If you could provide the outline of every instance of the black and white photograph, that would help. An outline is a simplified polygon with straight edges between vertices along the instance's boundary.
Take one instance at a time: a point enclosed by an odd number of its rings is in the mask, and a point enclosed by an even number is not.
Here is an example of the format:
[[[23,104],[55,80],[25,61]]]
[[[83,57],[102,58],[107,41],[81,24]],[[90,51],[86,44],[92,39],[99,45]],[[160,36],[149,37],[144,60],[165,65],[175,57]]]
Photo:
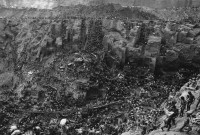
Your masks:
[[[0,135],[200,135],[200,0],[0,0]]]

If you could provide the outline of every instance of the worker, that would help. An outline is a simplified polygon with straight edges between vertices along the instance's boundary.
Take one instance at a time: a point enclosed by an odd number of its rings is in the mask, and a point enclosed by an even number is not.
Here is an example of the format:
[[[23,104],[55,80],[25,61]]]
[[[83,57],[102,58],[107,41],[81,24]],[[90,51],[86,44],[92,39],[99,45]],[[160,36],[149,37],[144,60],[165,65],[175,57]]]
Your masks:
[[[180,108],[180,114],[179,112],[180,117],[183,117],[184,111],[186,107],[187,103],[184,97],[182,96],[181,95]]]
[[[189,111],[191,106],[195,99],[194,95],[190,92],[192,91],[189,91],[187,97],[187,111]]]

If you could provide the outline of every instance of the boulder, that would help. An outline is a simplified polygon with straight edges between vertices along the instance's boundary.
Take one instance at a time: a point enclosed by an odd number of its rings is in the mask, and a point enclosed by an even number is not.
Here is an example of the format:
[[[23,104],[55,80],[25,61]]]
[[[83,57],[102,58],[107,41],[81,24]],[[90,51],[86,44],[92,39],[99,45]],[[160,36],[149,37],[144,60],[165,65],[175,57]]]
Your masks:
[[[110,25],[110,29],[118,30],[117,29],[117,21],[115,20],[109,20],[111,21]]]
[[[44,40],[45,41],[51,44],[52,43],[54,39],[47,35],[45,35]]]
[[[140,26],[136,26],[130,30],[130,32],[129,36],[131,37],[135,37],[139,36],[139,35],[141,31],[141,27]]]
[[[177,38],[177,42],[179,42],[183,43],[183,42],[185,39],[187,35],[187,32],[186,31],[182,31],[178,33]]]
[[[130,132],[125,132],[120,135],[134,135]]]
[[[176,32],[172,31],[170,24],[168,23],[163,31],[163,35],[167,42],[168,45],[168,42],[175,33]]]
[[[51,30],[53,35],[51,35],[55,38],[62,36],[62,24],[60,20],[59,22],[55,22],[53,23],[51,29],[53,30]]]
[[[149,36],[148,42],[146,46],[145,47],[145,55],[144,53],[145,57],[157,57],[158,56],[160,52],[161,38],[162,37],[153,36]]]
[[[172,50],[167,50],[165,56],[166,54],[166,61],[172,62],[173,61],[178,59],[178,53],[176,51]]]
[[[186,23],[188,24],[185,25],[192,29],[193,28],[196,26],[193,24]]]
[[[137,26],[135,26],[135,27],[131,29],[129,35],[130,39],[128,45],[128,46],[135,47],[135,45],[138,41],[139,40],[141,31],[141,27]]]
[[[125,28],[124,27],[124,23],[122,21],[118,20],[116,25],[116,29],[119,31],[123,31]]]
[[[102,20],[104,28],[109,29],[110,29],[110,20],[106,19],[103,19],[103,22]]]
[[[22,95],[22,91],[23,91],[26,85],[26,83],[23,83],[21,84],[16,88],[15,93],[17,94],[18,98],[20,98],[24,95]]]
[[[155,57],[146,57],[143,59],[143,63],[146,65],[148,65],[148,66],[152,72],[154,72],[156,64],[157,58]]]
[[[184,25],[180,25],[179,28],[179,30],[186,30],[187,31],[193,29],[191,27]]]
[[[142,47],[141,46],[137,48],[128,46],[127,46],[126,50],[127,48],[126,55],[127,59],[130,61],[132,60],[130,59],[139,58],[141,55],[142,51]]]
[[[199,44],[200,44],[200,36],[196,37],[196,43]]]
[[[127,43],[123,42],[123,40],[119,41],[118,41],[114,43],[114,46],[112,46],[113,50],[118,57],[120,61],[120,62],[125,63],[126,55],[125,57],[126,51],[126,46],[125,48],[126,44]]]
[[[78,51],[79,49],[79,45],[75,44],[73,44],[70,49],[74,52]]]
[[[77,33],[73,35],[73,42],[78,41],[80,36],[78,33]]]
[[[77,30],[79,30],[81,25],[82,20],[80,19],[76,19],[73,24],[73,25],[72,29]]]
[[[29,70],[31,71],[24,71],[23,73],[23,77],[24,77],[26,81],[31,82],[34,76],[35,72],[34,70]]]
[[[17,52],[18,56],[17,55],[18,60],[21,56],[22,51],[23,52],[25,45],[26,44],[19,44],[17,48]]]
[[[168,46],[172,47],[172,45],[173,47],[175,43],[176,45],[177,39],[177,34],[173,34],[169,39],[168,42]]]
[[[193,44],[194,42],[194,38],[188,37],[186,38],[185,39],[183,43],[188,44]]]
[[[52,66],[56,58],[56,56],[54,54],[52,55],[46,60],[44,64],[44,68],[48,68]]]
[[[0,28],[2,32],[5,26],[6,26],[5,21],[1,20],[0,21]]]
[[[3,44],[1,45],[0,46],[1,47],[2,47],[4,42],[5,42],[5,37],[4,36],[0,36],[0,44]],[[1,34],[1,33],[0,32],[0,34]]]
[[[75,82],[73,82],[69,85],[71,86],[68,86],[65,90],[65,95],[67,95],[71,93],[72,93],[72,95],[74,99],[78,99],[80,97],[84,97],[85,99],[86,95],[86,92],[84,92],[80,90],[79,89],[79,83]]]
[[[0,72],[4,71],[5,67],[5,62],[2,60],[0,60]]]
[[[188,37],[195,37],[199,35],[200,33],[200,28],[197,28],[193,29],[188,32]]]
[[[178,50],[179,50],[179,57],[180,61],[184,62],[188,62],[190,63],[195,59],[198,57],[200,57],[200,45],[196,44],[176,44],[175,48],[173,49]],[[197,61],[198,64],[200,64],[200,60],[199,62]]]
[[[12,85],[13,81],[13,80],[15,76],[13,72],[6,72],[1,74],[0,75],[0,87],[5,86],[5,85],[8,86]]]
[[[62,38],[61,37],[57,37],[56,39],[56,43],[55,41],[57,47],[61,47],[62,45]]]
[[[13,39],[15,36],[16,35],[12,32],[14,31],[10,31],[12,30],[7,28],[4,30],[6,36],[11,39]]]
[[[122,135],[142,135],[142,130],[141,129],[137,129],[136,131],[131,130],[127,132],[122,133]]]

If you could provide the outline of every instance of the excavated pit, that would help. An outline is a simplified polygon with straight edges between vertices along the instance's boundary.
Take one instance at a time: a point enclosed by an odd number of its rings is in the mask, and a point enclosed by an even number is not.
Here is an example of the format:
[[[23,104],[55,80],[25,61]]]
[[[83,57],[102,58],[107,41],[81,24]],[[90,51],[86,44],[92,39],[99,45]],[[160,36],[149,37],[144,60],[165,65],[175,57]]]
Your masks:
[[[8,9],[2,8],[0,24],[0,88],[0,96],[1,112],[0,132],[7,135],[9,126],[13,124],[17,124],[20,130],[26,133],[34,130],[35,126],[40,126],[45,135],[50,132],[58,135],[61,129],[58,125],[61,118],[66,118],[71,121],[68,125],[67,134],[77,134],[77,129],[84,129],[85,133],[91,130],[102,132],[102,134],[122,133],[131,128],[136,128],[127,121],[134,122],[143,115],[149,114],[151,118],[162,116],[163,112],[159,108],[168,97],[170,92],[177,91],[192,77],[196,77],[199,73],[199,61],[200,49],[199,43],[200,27],[198,23],[194,24],[167,22],[157,21],[141,21],[131,20],[134,16],[128,16],[130,20],[123,20],[124,14],[134,12],[141,13],[141,11],[136,11],[126,8],[116,14],[122,14],[121,19],[112,17],[116,15],[110,13],[108,18],[93,18],[95,15],[91,13],[88,17],[84,18],[76,16],[77,12],[73,9],[61,15],[57,10],[42,10]],[[142,20],[148,18],[149,13],[145,13],[138,17]],[[95,9],[87,9],[83,6],[82,10],[86,13]],[[113,5],[105,7],[109,12],[113,10]],[[134,116],[138,107],[141,112],[138,116]],[[104,10],[96,13],[105,16]],[[156,112],[158,116],[151,115],[151,110]],[[101,130],[101,126],[111,128]],[[181,30],[178,32],[174,31],[174,27]],[[151,14],[152,19],[158,18]],[[67,16],[72,13],[76,14],[73,16]],[[121,126],[126,123],[126,127]],[[99,10],[100,6],[95,7]],[[153,121],[157,124],[157,120]]]

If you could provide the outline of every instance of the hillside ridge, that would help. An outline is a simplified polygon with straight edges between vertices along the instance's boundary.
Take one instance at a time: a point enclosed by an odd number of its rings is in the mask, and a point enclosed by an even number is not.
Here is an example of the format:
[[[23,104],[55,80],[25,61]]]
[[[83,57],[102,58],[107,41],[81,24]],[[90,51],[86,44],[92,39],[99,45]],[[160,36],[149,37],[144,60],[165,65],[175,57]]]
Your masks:
[[[35,0],[34,2],[31,0],[0,0],[1,4],[2,5],[6,7],[23,7],[34,8],[47,9],[51,9],[60,5],[65,6],[75,5],[80,4],[84,5],[97,4],[102,4],[102,3],[106,4],[110,3],[119,4],[123,6],[143,6],[153,8],[163,9],[164,8],[170,8],[177,7],[175,8],[184,7],[199,7],[200,5],[200,1],[198,0],[122,0],[124,1],[120,0],[75,0],[77,1],[71,0]]]

